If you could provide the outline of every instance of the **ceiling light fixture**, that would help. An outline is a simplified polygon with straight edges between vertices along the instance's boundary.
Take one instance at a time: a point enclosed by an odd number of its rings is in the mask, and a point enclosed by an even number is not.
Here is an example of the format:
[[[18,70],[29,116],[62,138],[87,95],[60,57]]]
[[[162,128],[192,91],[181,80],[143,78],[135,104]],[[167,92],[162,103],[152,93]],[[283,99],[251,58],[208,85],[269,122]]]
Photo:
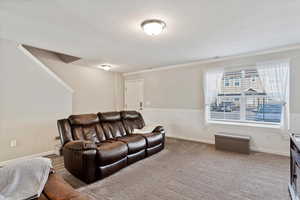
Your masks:
[[[109,65],[107,64],[103,64],[98,67],[98,68],[102,69],[106,71],[110,71],[112,67]]]
[[[163,31],[166,26],[166,23],[161,20],[155,19],[149,19],[151,20],[146,20],[141,23],[141,26],[144,32],[149,35],[154,36],[158,35]]]

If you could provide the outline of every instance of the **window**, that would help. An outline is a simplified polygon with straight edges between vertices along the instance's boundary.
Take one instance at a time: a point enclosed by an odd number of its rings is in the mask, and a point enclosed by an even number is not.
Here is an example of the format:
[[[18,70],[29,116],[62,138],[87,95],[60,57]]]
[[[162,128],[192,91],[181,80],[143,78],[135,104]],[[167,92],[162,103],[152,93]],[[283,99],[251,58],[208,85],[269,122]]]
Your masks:
[[[229,87],[230,84],[229,79],[224,79],[224,85],[225,87]]]
[[[288,94],[289,63],[276,63],[274,64],[265,64],[261,67],[258,66],[248,67],[241,70],[234,70],[223,72],[212,72],[206,79],[206,87],[206,105],[207,115],[206,117],[208,121],[222,121],[256,123],[265,123],[281,125],[285,122],[284,117],[286,110],[286,104],[288,101]],[[228,81],[231,80],[232,84]]]
[[[239,87],[240,85],[240,80],[235,80],[235,86]]]

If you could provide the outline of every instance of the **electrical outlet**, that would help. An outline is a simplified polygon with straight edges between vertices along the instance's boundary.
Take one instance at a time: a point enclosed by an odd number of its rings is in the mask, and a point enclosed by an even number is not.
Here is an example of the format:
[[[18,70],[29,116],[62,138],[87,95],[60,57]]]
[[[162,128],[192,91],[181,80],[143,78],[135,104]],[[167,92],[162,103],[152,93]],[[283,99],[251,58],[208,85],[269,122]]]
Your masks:
[[[10,147],[13,148],[17,146],[17,140],[11,140],[10,143]]]

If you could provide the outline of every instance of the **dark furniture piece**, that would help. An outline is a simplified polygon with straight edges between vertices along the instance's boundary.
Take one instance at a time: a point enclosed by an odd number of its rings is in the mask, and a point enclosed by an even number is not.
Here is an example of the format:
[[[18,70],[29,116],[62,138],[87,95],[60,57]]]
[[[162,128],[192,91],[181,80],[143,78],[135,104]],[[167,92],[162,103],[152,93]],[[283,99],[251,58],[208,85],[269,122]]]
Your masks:
[[[51,173],[53,174],[50,174],[46,184],[43,191],[41,195],[37,200],[90,200],[90,198],[74,190],[69,184],[64,181],[62,177],[55,173]]]
[[[250,136],[236,135],[225,133],[219,133],[215,134],[215,146],[217,150],[220,150],[229,151],[247,154],[251,153],[250,152]]]
[[[142,115],[138,112],[134,111],[122,111],[120,112],[110,112],[94,114],[73,115],[66,119],[58,120],[58,127],[61,139],[65,166],[68,171],[80,179],[87,183],[93,182],[109,175],[128,165],[160,151],[164,148],[165,138],[165,132],[162,126],[157,126],[152,132],[145,134],[134,134],[133,129],[142,129],[145,125]]]
[[[294,200],[298,200],[300,197],[300,152],[300,135],[292,134],[290,134],[290,182],[288,187],[291,199]]]

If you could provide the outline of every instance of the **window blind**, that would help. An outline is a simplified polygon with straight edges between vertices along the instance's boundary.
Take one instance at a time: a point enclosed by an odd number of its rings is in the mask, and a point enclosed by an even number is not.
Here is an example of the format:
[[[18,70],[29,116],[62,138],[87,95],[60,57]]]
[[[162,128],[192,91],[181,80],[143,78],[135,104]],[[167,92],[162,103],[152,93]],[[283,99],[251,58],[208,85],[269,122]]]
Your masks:
[[[264,123],[281,124],[286,123],[283,116],[287,114],[285,108],[288,97],[287,93],[288,89],[288,80],[289,64],[287,63],[278,62],[273,64],[252,66],[242,69],[218,72],[206,72],[210,73],[209,78],[205,85],[210,87],[205,89],[208,90],[213,90],[214,95],[207,91],[205,95],[211,95],[208,102],[206,100],[207,119],[210,121],[230,121],[237,122],[260,123]]]

